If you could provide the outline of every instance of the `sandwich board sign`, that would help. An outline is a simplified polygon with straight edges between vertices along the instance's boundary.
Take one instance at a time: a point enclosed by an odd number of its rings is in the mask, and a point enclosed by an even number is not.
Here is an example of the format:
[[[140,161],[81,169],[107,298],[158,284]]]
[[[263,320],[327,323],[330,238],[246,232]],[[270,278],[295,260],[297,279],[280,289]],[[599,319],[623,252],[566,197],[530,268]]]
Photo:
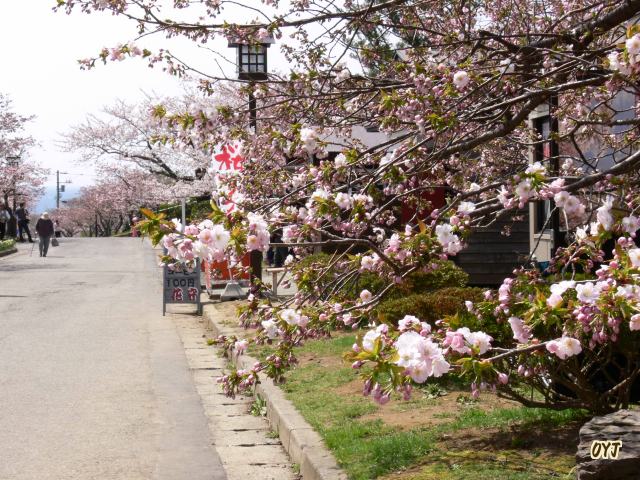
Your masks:
[[[202,314],[202,307],[200,298],[201,288],[199,260],[196,260],[195,268],[191,271],[170,269],[166,264],[163,268],[163,316],[166,312],[166,306],[169,304],[192,304],[196,305],[198,314]]]

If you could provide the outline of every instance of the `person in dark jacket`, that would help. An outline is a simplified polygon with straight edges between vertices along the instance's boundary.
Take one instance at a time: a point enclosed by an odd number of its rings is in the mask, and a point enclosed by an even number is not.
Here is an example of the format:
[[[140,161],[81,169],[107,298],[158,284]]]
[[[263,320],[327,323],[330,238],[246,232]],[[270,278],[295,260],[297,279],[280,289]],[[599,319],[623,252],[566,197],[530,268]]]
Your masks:
[[[15,211],[15,215],[17,219],[18,224],[19,236],[19,241],[24,243],[24,233],[26,232],[29,242],[33,243],[31,233],[28,225],[29,221],[29,213],[25,207],[25,202],[20,202],[19,207]]]
[[[41,217],[37,221],[35,229],[39,236],[39,249],[41,257],[46,257],[48,252],[49,244],[51,239],[54,234],[54,225],[47,212],[44,212]]]
[[[7,231],[7,227],[12,217],[11,211],[9,207],[0,202],[0,241],[5,239],[4,238]]]

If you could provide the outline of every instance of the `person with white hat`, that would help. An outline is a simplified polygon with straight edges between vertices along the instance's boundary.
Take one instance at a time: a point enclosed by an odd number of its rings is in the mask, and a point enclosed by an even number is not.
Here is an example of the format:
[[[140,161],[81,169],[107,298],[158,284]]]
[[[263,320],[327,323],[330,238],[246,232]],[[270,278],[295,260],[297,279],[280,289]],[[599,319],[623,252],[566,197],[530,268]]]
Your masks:
[[[48,252],[49,244],[51,239],[54,234],[54,226],[52,221],[49,217],[48,212],[44,212],[37,222],[35,228],[39,236],[39,249],[41,257],[46,257]]]

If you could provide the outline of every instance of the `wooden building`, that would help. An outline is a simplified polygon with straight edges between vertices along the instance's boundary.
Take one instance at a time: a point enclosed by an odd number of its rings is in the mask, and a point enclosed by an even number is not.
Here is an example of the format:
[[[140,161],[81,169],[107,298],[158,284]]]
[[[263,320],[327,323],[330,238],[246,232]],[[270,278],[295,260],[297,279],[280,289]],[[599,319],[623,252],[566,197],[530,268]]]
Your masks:
[[[468,246],[452,259],[469,275],[469,284],[475,286],[495,287],[501,284],[504,278],[511,276],[514,269],[524,264],[528,259],[530,251],[529,220],[526,211],[522,211],[521,219],[514,221],[509,218],[497,221],[489,227],[474,230],[467,242]],[[510,231],[509,235],[502,234],[506,230]]]

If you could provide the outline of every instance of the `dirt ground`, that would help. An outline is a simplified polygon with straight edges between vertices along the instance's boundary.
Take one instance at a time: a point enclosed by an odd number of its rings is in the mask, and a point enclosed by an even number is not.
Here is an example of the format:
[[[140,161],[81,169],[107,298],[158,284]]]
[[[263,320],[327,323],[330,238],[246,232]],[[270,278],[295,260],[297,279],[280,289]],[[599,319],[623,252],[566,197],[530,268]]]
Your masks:
[[[393,398],[374,413],[361,417],[363,421],[381,419],[385,424],[407,430],[418,427],[426,427],[449,422],[460,412],[463,404],[471,400],[469,389],[455,389],[443,388],[439,393],[443,394],[433,398],[425,398],[425,394],[420,389],[414,392],[413,401],[408,402],[398,398]],[[341,358],[333,356],[326,356],[313,353],[303,353],[298,356],[299,366],[313,364],[324,367],[334,367],[347,366]],[[474,406],[487,410],[517,406],[518,404],[512,401],[500,398],[496,395],[489,392],[483,392],[478,401],[473,402]],[[361,394],[363,383],[361,379],[356,378],[351,382],[334,389],[336,394],[349,398]]]
[[[387,474],[380,480],[445,480],[462,478],[466,473],[475,472],[469,479],[496,479],[501,478],[499,471],[510,472],[505,478],[515,478],[510,475],[524,474],[527,479],[553,478],[565,474],[571,469],[578,439],[578,431],[582,422],[576,422],[560,426],[550,426],[540,429],[533,429],[524,425],[506,425],[499,428],[466,428],[443,433],[438,436],[435,450],[421,463],[404,471]],[[479,399],[472,400],[469,389],[453,384],[443,384],[425,389],[415,389],[411,401],[405,401],[396,397],[372,413],[359,417],[360,421],[380,420],[388,426],[409,430],[435,427],[452,422],[467,408],[477,408],[484,412],[520,407],[517,402],[501,398],[491,392],[482,392]],[[300,365],[315,365],[325,367],[347,367],[340,357],[305,352],[299,356]],[[346,400],[361,394],[363,383],[359,377],[332,390]]]

